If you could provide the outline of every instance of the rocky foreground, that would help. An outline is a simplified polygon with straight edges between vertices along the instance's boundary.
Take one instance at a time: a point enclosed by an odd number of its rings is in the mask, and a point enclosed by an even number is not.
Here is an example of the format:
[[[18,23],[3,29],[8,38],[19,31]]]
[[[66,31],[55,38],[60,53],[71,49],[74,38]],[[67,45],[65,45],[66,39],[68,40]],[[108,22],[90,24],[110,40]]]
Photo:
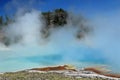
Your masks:
[[[73,67],[73,66],[64,65],[64,66],[49,67],[41,68],[36,68],[20,71],[16,72],[12,72],[2,73],[0,75],[0,80],[120,80],[120,75],[118,74],[107,73],[100,71],[100,68],[99,70],[96,68],[87,68],[79,70],[77,70],[74,68]]]

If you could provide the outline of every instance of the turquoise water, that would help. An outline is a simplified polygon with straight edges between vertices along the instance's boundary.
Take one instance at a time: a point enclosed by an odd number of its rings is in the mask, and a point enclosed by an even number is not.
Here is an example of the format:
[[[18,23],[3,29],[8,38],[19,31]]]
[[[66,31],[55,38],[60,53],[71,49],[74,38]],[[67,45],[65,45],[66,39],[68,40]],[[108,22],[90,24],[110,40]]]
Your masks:
[[[1,56],[0,57],[0,72],[17,71],[31,68],[47,66],[59,65],[70,64],[74,65],[78,67],[92,66],[99,65],[107,65],[108,63],[108,62],[104,56],[101,54],[103,53],[98,50],[83,46],[72,47],[60,49],[54,47],[49,49],[49,48],[46,47],[46,50],[44,50],[37,46],[32,46],[30,47],[21,47],[17,48],[17,47],[15,48],[14,46],[11,50],[5,51],[0,51]]]

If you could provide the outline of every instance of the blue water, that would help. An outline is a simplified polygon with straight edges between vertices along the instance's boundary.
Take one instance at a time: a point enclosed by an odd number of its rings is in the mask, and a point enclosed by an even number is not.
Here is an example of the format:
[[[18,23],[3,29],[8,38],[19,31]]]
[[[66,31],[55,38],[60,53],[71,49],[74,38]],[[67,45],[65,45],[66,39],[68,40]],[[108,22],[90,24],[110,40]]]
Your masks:
[[[107,59],[104,57],[102,52],[96,49],[93,49],[88,47],[82,46],[78,46],[80,47],[71,47],[63,49],[58,49],[56,48],[55,50],[55,47],[50,49],[51,50],[47,50],[49,48],[46,48],[46,50],[42,50],[42,49],[35,47],[26,47],[28,48],[23,47],[15,48],[16,47],[12,48],[15,50],[8,51],[10,50],[6,51],[0,51],[1,56],[0,57],[0,72],[17,71],[31,68],[47,66],[59,65],[70,64],[74,65],[78,67],[92,66],[99,65],[107,65],[109,64]]]

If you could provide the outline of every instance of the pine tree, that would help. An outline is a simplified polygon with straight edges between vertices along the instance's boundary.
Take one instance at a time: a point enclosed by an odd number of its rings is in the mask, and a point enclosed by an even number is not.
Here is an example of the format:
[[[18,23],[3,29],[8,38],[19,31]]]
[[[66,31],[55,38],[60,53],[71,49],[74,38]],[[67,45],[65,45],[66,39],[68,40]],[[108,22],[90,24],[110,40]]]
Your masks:
[[[4,24],[3,23],[3,19],[1,15],[0,17],[0,25]]]
[[[9,16],[5,16],[5,21],[6,19],[5,24],[5,25],[9,25],[7,24],[14,22]]]
[[[3,18],[4,17],[0,16],[0,31],[2,29],[3,23]]]

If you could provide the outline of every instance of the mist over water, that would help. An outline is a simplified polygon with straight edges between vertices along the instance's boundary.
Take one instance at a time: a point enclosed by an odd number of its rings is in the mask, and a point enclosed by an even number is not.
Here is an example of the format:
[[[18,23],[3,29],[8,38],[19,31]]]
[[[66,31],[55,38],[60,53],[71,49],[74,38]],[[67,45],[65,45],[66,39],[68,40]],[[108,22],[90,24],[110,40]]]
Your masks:
[[[93,30],[88,34],[85,34],[84,38],[78,39],[76,37],[77,32],[79,29],[80,23],[76,21],[76,20],[80,19],[78,17],[79,15],[75,17],[74,15],[70,14],[72,18],[72,20],[68,19],[68,23],[62,27],[55,28],[51,28],[50,31],[51,34],[48,38],[44,39],[40,31],[43,27],[44,26],[44,22],[41,17],[41,12],[38,10],[33,9],[28,12],[24,12],[24,10],[21,14],[21,10],[17,12],[14,23],[11,23],[3,29],[5,33],[5,36],[9,37],[11,41],[9,46],[6,46],[2,43],[0,43],[0,72],[14,71],[37,67],[48,66],[66,64],[72,64],[78,67],[91,66],[102,65],[106,65],[112,69],[113,70],[117,71],[119,69],[120,71],[120,63],[119,65],[120,57],[119,52],[120,52],[119,48],[120,46],[119,42],[120,38],[119,33],[119,24],[120,26],[119,20],[120,22],[119,12],[116,13],[116,12],[110,15],[97,15],[91,18],[89,23],[83,23]],[[15,43],[16,36],[19,40],[20,41],[16,42]]]
[[[0,66],[4,68],[1,68],[1,71],[12,71],[24,69],[28,68],[46,66],[51,65],[70,64],[74,64],[80,61],[80,59],[84,58],[85,56],[81,53],[84,53],[84,48],[89,48],[84,44],[85,42],[85,37],[82,39],[77,39],[76,36],[79,26],[80,22],[75,25],[70,22],[69,24],[62,26],[64,27],[59,27],[55,29],[53,28],[49,31],[51,31],[51,35],[48,38],[44,39],[40,31],[42,28],[44,24],[42,22],[41,16],[39,11],[34,10],[30,12],[26,12],[25,14],[18,16],[15,18],[15,22],[10,24],[6,27],[3,29],[5,33],[5,34],[10,40],[10,44],[9,46],[5,46],[2,42],[0,50],[2,57],[0,60],[1,62]],[[20,40],[17,42],[15,42],[16,37]],[[70,62],[72,63],[69,63]]]
[[[120,60],[120,48],[119,50],[120,44],[119,45],[120,37],[119,32],[120,28],[120,24],[119,22],[120,18],[120,14],[119,16],[120,11],[118,10],[117,10],[113,12],[109,12],[105,14],[99,14],[95,16],[94,16],[92,20],[94,21],[93,23],[96,27],[94,29],[95,33],[93,37],[94,47],[98,48],[101,52],[102,50],[103,55],[101,56],[104,56],[108,62],[110,67],[114,70],[119,72],[120,66],[119,62]]]

